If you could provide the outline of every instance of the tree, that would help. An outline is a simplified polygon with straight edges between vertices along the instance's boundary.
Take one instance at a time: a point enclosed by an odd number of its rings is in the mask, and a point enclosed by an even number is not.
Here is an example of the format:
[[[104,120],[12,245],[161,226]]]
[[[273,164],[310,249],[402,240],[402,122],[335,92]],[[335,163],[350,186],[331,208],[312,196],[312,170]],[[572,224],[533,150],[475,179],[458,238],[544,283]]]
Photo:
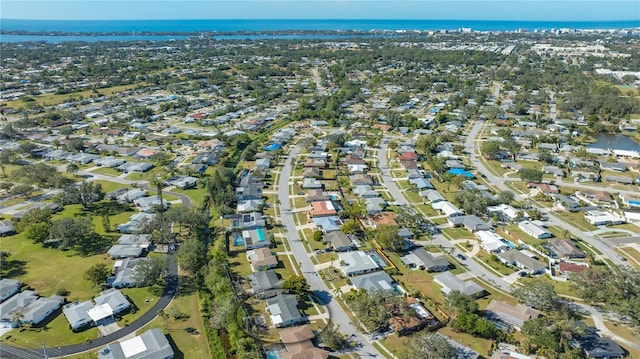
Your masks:
[[[379,225],[376,229],[374,229],[372,234],[375,239],[380,246],[385,249],[390,250],[397,252],[401,251],[404,246],[404,242],[403,238],[398,235],[398,226]]]
[[[67,249],[73,247],[77,247],[80,252],[87,254],[93,246],[95,240],[99,239],[99,237],[96,233],[90,218],[85,217],[73,218],[66,217],[52,222],[49,231],[49,237],[44,243],[55,244],[61,249]]]
[[[339,332],[338,328],[331,321],[320,334],[319,337],[323,344],[331,349],[331,350],[336,351],[346,349],[349,347],[349,342],[346,336]]]
[[[153,257],[148,257],[144,260],[139,262],[135,267],[133,278],[138,286],[146,286],[155,285],[164,271],[166,270],[168,264],[168,260],[166,256],[151,256]]]
[[[69,163],[66,168],[66,172],[74,175],[79,171],[79,167],[77,164],[73,163]]]
[[[350,220],[345,221],[343,225],[340,228],[341,231],[346,234],[353,234],[357,233],[360,229],[360,224],[357,220],[353,219],[348,219]]]
[[[509,204],[514,200],[515,196],[513,192],[506,190],[500,192],[497,197],[498,202],[502,204]]]
[[[483,156],[493,160],[498,159],[501,148],[501,142],[497,141],[486,141],[481,145],[480,150]]]
[[[520,171],[520,177],[523,181],[532,182],[539,182],[542,180],[543,176],[543,172],[537,169],[529,168],[525,168]]]
[[[59,196],[59,200],[63,205],[72,204],[81,204],[84,210],[87,210],[91,204],[99,201],[103,199],[105,194],[102,189],[101,184],[87,181],[83,181],[79,186],[67,186]]]
[[[461,189],[463,188],[462,184],[466,179],[467,178],[461,175],[456,175],[451,178],[450,183],[453,184],[456,189]]]
[[[105,283],[107,279],[111,276],[111,268],[107,264],[103,263],[96,263],[83,273],[83,278],[91,282],[93,286],[97,286]]]
[[[408,359],[449,359],[457,357],[457,350],[449,341],[446,337],[441,334],[433,332],[428,332],[424,331],[412,336],[407,345],[402,357]]]
[[[35,189],[32,185],[26,184],[18,184],[13,187],[9,191],[11,195],[17,196],[21,195],[25,197],[26,198],[30,197],[29,196]]]
[[[465,213],[472,214],[484,214],[486,210],[487,206],[491,206],[494,202],[485,196],[482,192],[477,189],[472,189],[470,190],[463,190],[459,191],[454,194],[454,201]]]
[[[207,253],[205,244],[193,235],[184,241],[180,246],[177,253],[178,258],[178,262],[181,268],[182,269],[193,274],[197,274],[206,265],[207,259]]]
[[[16,230],[19,232],[24,231],[28,227],[35,223],[46,223],[50,224],[50,221],[53,213],[51,209],[32,208],[27,212],[16,226]]]
[[[525,285],[515,288],[511,293],[521,302],[535,308],[546,311],[554,311],[558,309],[560,305],[558,298],[558,295],[552,283],[545,279],[539,277],[533,279]]]
[[[521,147],[521,145],[515,141],[510,139],[510,140],[505,141],[502,146],[510,153],[514,161],[516,161],[517,154],[519,151]]]
[[[468,296],[457,290],[455,290],[450,292],[447,298],[447,306],[454,317],[463,314],[472,313],[476,313],[478,310],[478,304],[472,297]]]
[[[283,289],[295,291],[297,295],[308,292],[310,290],[310,286],[307,282],[306,278],[303,276],[296,275],[288,278],[284,281],[283,285]]]
[[[0,170],[2,171],[3,177],[7,177],[6,171],[6,165],[15,163],[17,154],[14,150],[7,149],[3,149],[5,150],[0,151]]]
[[[34,243],[43,243],[49,236],[49,232],[50,222],[36,222],[31,224],[25,228],[24,232],[26,238],[30,240]]]

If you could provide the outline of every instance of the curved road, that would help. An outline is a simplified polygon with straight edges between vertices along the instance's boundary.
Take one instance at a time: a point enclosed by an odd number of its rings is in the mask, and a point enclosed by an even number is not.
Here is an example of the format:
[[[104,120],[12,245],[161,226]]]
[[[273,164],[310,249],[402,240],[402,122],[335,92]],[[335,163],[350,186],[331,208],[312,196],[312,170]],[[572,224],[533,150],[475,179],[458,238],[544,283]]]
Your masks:
[[[278,184],[278,198],[280,198],[280,211],[282,223],[286,228],[286,237],[296,260],[300,263],[300,269],[314,293],[318,297],[326,303],[332,321],[339,326],[339,330],[344,334],[356,339],[361,345],[356,351],[361,357],[380,358],[384,358],[375,347],[370,344],[351,322],[348,316],[343,309],[333,298],[331,291],[315,270],[313,265],[298,234],[293,218],[289,198],[289,182],[292,172],[292,162],[300,152],[301,147],[296,145],[289,154],[282,168]]]
[[[48,357],[58,357],[71,355],[99,348],[137,331],[153,320],[157,315],[158,310],[166,308],[177,293],[178,285],[178,266],[175,260],[173,253],[169,253],[169,263],[168,274],[166,278],[166,285],[162,295],[150,310],[133,322],[119,330],[106,336],[101,337],[93,340],[88,344],[77,344],[54,348],[46,348]],[[43,350],[36,350],[17,347],[0,343],[0,357],[4,358],[27,359],[41,359],[44,355]],[[133,181],[87,172],[86,174],[91,175],[90,179],[97,179],[126,184],[139,183],[140,187],[146,190],[155,191],[155,189],[148,186],[148,181]],[[166,193],[179,197],[184,205],[190,206],[191,202],[190,198],[183,194],[167,191]]]

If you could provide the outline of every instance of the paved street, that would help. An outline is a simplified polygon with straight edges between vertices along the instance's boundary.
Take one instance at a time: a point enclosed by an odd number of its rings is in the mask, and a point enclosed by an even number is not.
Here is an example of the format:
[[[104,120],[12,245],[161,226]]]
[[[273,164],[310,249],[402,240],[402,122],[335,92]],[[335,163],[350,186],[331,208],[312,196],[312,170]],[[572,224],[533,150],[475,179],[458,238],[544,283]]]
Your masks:
[[[477,155],[475,151],[479,147],[480,143],[476,139],[484,124],[484,121],[477,121],[467,136],[465,144],[465,150],[470,153],[471,162],[478,172],[485,176],[487,182],[501,191],[514,191],[505,185],[505,179],[494,175],[487,169]],[[574,236],[582,239],[601,252],[616,265],[621,265],[625,263],[617,257],[617,253],[607,244],[601,240],[590,235],[570,224],[560,219],[548,211],[547,210],[549,220],[556,226],[566,229]],[[527,197],[520,195],[516,195],[517,200],[522,200]],[[543,210],[537,206],[533,205],[533,207]]]
[[[362,345],[356,350],[360,356],[372,358],[383,358],[376,348],[372,346],[356,328],[351,322],[349,318],[342,308],[334,299],[331,291],[317,273],[309,257],[301,240],[299,239],[295,224],[293,220],[289,198],[289,182],[292,172],[292,162],[300,152],[301,147],[295,146],[284,163],[278,183],[278,196],[281,200],[280,207],[282,222],[286,229],[286,237],[296,260],[300,263],[300,269],[309,284],[315,295],[325,302],[330,314],[332,320],[339,328],[342,333],[348,336],[352,336]]]
[[[503,290],[508,290],[510,284],[503,280],[464,253],[442,235],[434,235],[431,243],[442,246],[442,248],[454,248],[453,255],[464,254],[467,259],[460,262],[473,274],[483,280],[487,281],[489,285],[493,285]],[[400,205],[410,205],[406,198],[399,189],[396,182],[392,178],[389,173],[389,168],[387,158],[387,144],[382,144],[378,152],[378,164],[381,171],[382,181],[393,198]]]

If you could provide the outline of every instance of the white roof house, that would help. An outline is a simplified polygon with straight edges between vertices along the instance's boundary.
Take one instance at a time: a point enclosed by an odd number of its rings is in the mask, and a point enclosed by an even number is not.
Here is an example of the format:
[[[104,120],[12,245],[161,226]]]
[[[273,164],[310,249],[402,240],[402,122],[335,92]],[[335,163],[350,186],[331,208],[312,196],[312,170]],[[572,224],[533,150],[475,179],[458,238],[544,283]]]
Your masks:
[[[366,253],[362,251],[355,251],[351,252],[344,252],[338,254],[339,260],[344,265],[341,265],[341,269],[345,275],[350,276],[371,272],[380,269],[379,265]]]
[[[528,220],[522,221],[517,224],[521,230],[531,236],[535,238],[540,239],[548,238],[552,237],[552,234],[544,228]]]
[[[485,250],[490,253],[497,253],[508,249],[510,247],[504,242],[504,238],[492,231],[486,230],[480,230],[475,233],[475,236],[479,239],[481,247]]]
[[[447,201],[441,201],[433,203],[432,202],[432,207],[436,210],[444,214],[449,217],[458,216],[464,215],[464,213],[454,205],[451,203]]]
[[[19,291],[21,286],[20,281],[13,279],[6,278],[2,278],[0,281],[0,302],[1,302],[10,297]]]
[[[69,323],[72,329],[72,330],[76,330],[88,324],[92,323],[91,317],[89,316],[88,312],[92,307],[93,309],[93,305],[90,301],[86,301],[81,303],[77,302],[72,303],[68,304],[63,307],[63,312]]]
[[[99,359],[170,359],[174,357],[174,353],[169,342],[160,328],[154,328],[142,333],[141,335],[119,342],[112,343],[104,347],[97,352]]]
[[[501,205],[487,207],[487,212],[491,214],[492,213],[496,213],[500,217],[505,220],[511,221],[515,221],[518,217],[518,210],[511,206],[507,204],[499,204]]]
[[[468,295],[474,297],[481,297],[485,293],[483,288],[479,285],[472,281],[465,281],[459,278],[455,275],[450,272],[444,272],[434,276],[433,280],[443,288],[441,290],[446,297],[453,291],[457,290],[463,294]]]

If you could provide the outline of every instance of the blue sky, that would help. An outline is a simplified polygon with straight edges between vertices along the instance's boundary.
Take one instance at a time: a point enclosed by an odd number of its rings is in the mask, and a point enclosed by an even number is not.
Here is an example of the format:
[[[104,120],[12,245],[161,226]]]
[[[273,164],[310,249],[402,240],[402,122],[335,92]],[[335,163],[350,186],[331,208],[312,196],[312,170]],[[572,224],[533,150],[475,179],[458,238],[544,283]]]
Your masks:
[[[396,0],[214,0],[73,0],[69,1],[49,0],[0,0],[0,17],[7,19],[65,19],[88,20],[133,19],[440,19],[495,20],[601,21],[622,20],[640,20],[640,0],[414,0],[410,1]]]

